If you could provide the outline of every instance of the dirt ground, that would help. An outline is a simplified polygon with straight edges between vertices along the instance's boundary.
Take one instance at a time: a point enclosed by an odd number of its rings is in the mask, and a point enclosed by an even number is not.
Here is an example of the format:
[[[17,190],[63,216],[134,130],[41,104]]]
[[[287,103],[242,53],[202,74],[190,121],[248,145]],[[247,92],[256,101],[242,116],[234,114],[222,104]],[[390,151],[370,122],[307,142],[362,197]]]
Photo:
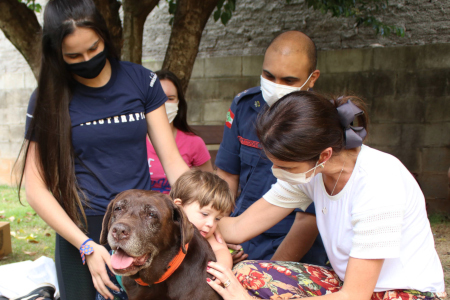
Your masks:
[[[436,248],[442,264],[444,272],[445,279],[446,291],[450,298],[450,223],[443,224],[436,224],[432,225],[432,229],[434,236]]]

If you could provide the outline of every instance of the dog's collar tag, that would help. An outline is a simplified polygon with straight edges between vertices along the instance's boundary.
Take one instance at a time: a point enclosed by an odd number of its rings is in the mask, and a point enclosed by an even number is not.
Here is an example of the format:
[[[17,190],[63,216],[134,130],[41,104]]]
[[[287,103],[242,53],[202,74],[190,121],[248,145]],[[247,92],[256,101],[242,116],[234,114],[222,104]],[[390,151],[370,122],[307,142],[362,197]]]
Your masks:
[[[153,284],[156,284],[161,283],[171,276],[177,269],[180,266],[186,255],[187,254],[183,253],[182,249],[180,247],[180,250],[176,256],[169,262],[166,272],[162,275],[160,279]],[[150,285],[142,281],[143,280],[139,278],[134,280],[136,283],[142,286],[148,286]],[[185,246],[186,252],[187,252],[189,244],[188,242]]]

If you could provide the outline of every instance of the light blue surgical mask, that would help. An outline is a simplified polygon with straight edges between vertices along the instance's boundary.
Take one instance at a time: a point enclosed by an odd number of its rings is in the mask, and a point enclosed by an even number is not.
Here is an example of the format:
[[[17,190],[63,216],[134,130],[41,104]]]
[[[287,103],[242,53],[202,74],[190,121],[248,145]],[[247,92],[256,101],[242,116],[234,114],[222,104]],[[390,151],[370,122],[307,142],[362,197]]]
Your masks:
[[[302,173],[292,173],[282,169],[278,168],[273,168],[273,165],[272,168],[272,172],[275,177],[292,185],[295,185],[309,183],[311,180],[315,175],[316,168],[320,166],[323,168],[325,163],[326,162],[324,162],[320,164],[319,165],[317,160],[315,167],[314,167],[307,171]],[[306,177],[306,174],[313,170],[314,170],[313,174],[309,177]]]
[[[266,79],[261,76],[261,84],[260,82],[261,87],[262,95],[267,104],[271,106],[277,101],[284,96],[288,94],[296,91],[300,91],[306,84],[314,73],[311,73],[308,78],[305,82],[301,87],[294,87],[285,85],[277,84],[271,81]]]

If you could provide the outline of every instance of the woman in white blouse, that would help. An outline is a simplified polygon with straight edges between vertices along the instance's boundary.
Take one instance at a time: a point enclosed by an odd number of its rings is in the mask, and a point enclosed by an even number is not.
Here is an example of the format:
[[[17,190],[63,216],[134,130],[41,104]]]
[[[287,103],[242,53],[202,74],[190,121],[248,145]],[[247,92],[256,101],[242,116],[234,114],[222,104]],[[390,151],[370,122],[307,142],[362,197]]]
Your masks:
[[[317,222],[332,268],[339,278],[330,285],[330,270],[314,267],[304,285],[313,282],[316,289],[306,291],[305,296],[318,295],[328,299],[442,299],[446,297],[442,267],[434,247],[434,241],[426,213],[424,196],[414,178],[399,160],[392,156],[362,144],[367,134],[368,117],[362,101],[356,98],[346,97],[330,100],[316,93],[300,91],[292,93],[281,99],[259,118],[256,125],[262,148],[273,163],[273,173],[279,180],[266,195],[238,217],[221,219],[220,226],[223,237],[227,242],[239,244],[268,229],[297,207],[304,209],[314,200]],[[235,277],[232,272],[213,262],[208,271],[223,283],[224,287],[213,281],[207,281],[225,300],[264,298],[264,289],[269,289],[274,295],[280,286],[294,295],[303,293],[300,270],[308,270],[296,265],[297,286],[282,286],[283,278],[278,277],[281,269],[284,277],[292,277],[292,271],[284,271],[290,267],[252,261],[244,267],[235,266]],[[274,274],[269,272],[270,267],[279,271]],[[352,126],[357,122],[359,127]]]

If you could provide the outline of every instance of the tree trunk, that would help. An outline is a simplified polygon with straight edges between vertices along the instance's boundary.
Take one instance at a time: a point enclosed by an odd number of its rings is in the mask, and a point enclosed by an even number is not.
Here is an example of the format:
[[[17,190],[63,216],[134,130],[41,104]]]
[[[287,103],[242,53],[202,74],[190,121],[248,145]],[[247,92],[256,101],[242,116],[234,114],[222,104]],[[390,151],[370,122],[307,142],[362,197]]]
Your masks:
[[[123,43],[122,34],[122,26],[119,14],[119,10],[121,5],[117,0],[94,0],[96,6],[104,18],[110,33],[112,41],[120,57]]]
[[[171,35],[162,68],[168,69],[177,75],[181,80],[183,91],[186,92],[200,43],[203,30],[210,16],[217,4],[219,0],[178,0]]]
[[[41,27],[34,12],[25,5],[17,0],[0,0],[0,28],[13,45],[16,47],[23,56],[31,68],[36,79],[38,78],[40,66],[41,40]]]
[[[122,51],[122,59],[128,61],[139,64],[142,64],[142,49],[144,25],[148,15],[159,2],[159,0],[141,0],[137,1],[133,0],[123,0],[123,9],[124,13],[123,20],[123,31],[124,43]]]

